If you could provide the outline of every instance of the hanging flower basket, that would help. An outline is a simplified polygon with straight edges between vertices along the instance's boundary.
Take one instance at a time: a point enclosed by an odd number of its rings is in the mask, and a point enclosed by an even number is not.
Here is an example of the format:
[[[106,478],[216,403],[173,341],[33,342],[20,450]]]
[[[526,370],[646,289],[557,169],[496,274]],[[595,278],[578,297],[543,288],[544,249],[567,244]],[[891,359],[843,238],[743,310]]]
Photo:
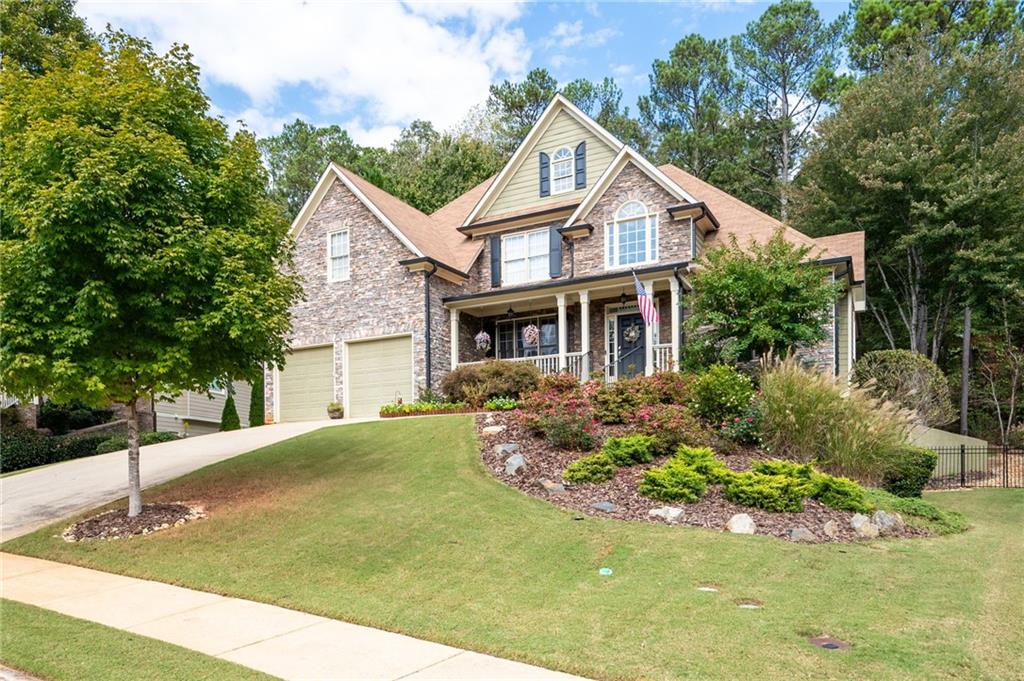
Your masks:
[[[539,344],[540,336],[540,329],[534,324],[530,324],[523,328],[522,333],[524,344],[528,346],[535,346]]]
[[[491,336],[485,331],[481,330],[474,338],[477,349],[486,353],[491,347]]]

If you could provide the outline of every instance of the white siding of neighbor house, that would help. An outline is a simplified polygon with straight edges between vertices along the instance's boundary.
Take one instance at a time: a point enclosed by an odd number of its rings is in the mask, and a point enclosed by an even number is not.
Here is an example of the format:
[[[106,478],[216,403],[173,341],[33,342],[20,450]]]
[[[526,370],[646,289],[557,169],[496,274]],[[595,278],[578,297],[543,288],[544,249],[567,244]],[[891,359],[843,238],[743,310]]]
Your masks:
[[[211,398],[204,394],[186,391],[171,401],[156,401],[156,430],[192,435],[218,432],[226,395],[216,395]],[[251,394],[251,385],[242,381],[235,381],[233,385],[235,406],[242,427],[249,427],[248,419]]]
[[[564,110],[559,112],[534,147],[524,154],[521,165],[511,176],[506,185],[494,199],[491,205],[478,217],[483,218],[508,212],[531,208],[541,208],[545,205],[582,199],[611,163],[617,151],[604,140],[598,137]],[[541,197],[539,193],[539,152],[545,152],[552,158],[555,151],[564,146],[573,151],[581,141],[586,141],[586,170],[587,188]]]

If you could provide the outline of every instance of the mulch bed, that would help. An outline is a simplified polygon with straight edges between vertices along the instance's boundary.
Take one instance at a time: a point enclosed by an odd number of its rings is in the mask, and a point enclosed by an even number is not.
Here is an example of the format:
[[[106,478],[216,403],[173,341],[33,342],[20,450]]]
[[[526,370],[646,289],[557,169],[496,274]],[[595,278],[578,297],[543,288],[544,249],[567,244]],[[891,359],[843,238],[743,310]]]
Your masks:
[[[183,503],[156,503],[143,505],[141,513],[132,519],[128,517],[126,508],[108,511],[70,526],[62,535],[65,541],[72,542],[100,539],[112,540],[144,535],[207,517],[202,507],[190,506]]]
[[[557,449],[519,424],[512,414],[498,413],[477,416],[477,431],[488,425],[505,425],[505,430],[495,435],[480,435],[483,446],[481,457],[489,471],[501,481],[530,495],[544,499],[560,507],[594,516],[624,520],[663,523],[667,521],[648,515],[651,509],[674,505],[685,510],[679,524],[725,531],[726,522],[735,514],[746,513],[756,522],[757,533],[788,539],[789,529],[805,527],[814,534],[816,543],[856,541],[858,537],[850,524],[853,513],[833,510],[814,500],[807,499],[802,513],[774,513],[734,504],[723,497],[721,486],[710,486],[705,496],[695,503],[667,503],[641,496],[636,485],[647,469],[663,464],[667,458],[661,457],[650,463],[617,469],[615,476],[604,483],[576,485],[564,482],[565,493],[549,494],[540,484],[541,479],[562,483],[561,474],[570,463],[587,454]],[[733,471],[749,470],[752,460],[772,458],[759,450],[738,448],[732,452],[716,452]],[[507,475],[504,462],[509,454],[497,454],[495,444],[518,443],[527,465],[515,475]],[[631,432],[627,426],[600,426],[597,435],[599,439]],[[906,537],[923,536],[928,533],[920,528],[905,526],[887,536]],[[594,503],[611,501],[616,510],[604,513],[592,507]],[[824,533],[824,525],[834,520],[839,533],[833,539]]]

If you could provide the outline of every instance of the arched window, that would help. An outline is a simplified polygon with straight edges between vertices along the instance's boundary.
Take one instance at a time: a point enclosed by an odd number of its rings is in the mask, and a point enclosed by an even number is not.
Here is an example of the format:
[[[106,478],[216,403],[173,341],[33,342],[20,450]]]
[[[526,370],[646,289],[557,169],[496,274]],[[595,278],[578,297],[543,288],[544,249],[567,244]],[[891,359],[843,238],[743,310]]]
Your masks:
[[[573,154],[568,147],[562,147],[555,152],[552,158],[552,194],[556,194],[570,191],[574,188],[573,165]]]
[[[657,214],[648,212],[647,207],[640,201],[630,200],[620,206],[616,212],[614,220],[607,223],[605,233],[606,267],[611,269],[655,262],[657,258]]]

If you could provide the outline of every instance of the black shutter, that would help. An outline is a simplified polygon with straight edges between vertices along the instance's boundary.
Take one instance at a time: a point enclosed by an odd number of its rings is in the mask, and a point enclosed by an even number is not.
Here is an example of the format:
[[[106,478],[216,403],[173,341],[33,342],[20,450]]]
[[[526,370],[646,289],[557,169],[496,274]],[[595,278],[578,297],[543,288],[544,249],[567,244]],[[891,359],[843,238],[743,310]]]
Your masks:
[[[562,253],[562,238],[560,233],[558,232],[557,225],[552,225],[549,229],[549,272],[551,277],[557,277],[561,276],[562,269],[561,265]]]
[[[549,156],[542,151],[539,155],[539,193],[542,198],[550,195],[550,165]]]
[[[575,150],[574,166],[575,174],[575,189],[582,189],[586,187],[586,141],[581,141]]]
[[[501,245],[499,237],[490,237],[490,244],[491,283],[492,288],[501,286]]]

